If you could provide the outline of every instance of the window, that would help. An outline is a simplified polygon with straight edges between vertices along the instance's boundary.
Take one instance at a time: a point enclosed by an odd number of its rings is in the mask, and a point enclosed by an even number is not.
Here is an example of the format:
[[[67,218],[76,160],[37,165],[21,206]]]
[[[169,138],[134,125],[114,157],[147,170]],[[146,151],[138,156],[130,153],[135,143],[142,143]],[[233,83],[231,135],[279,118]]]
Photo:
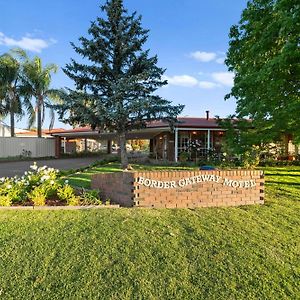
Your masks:
[[[196,130],[194,131],[179,131],[178,134],[178,154],[179,156],[181,152],[187,152],[190,154],[190,158],[192,159],[196,159],[202,157],[206,157],[208,152],[207,148],[208,146],[207,140],[208,138],[208,132],[205,130]],[[210,147],[212,147],[213,143],[213,136],[211,131],[210,140]]]

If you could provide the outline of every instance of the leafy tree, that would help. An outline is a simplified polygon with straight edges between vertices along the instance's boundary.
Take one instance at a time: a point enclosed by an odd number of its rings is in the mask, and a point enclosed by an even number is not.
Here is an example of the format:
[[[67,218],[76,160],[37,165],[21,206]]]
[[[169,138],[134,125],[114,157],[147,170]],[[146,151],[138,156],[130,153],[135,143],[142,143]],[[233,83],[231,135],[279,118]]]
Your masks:
[[[14,137],[15,135],[15,120],[16,116],[20,118],[23,114],[22,106],[26,107],[27,111],[32,111],[32,107],[30,101],[26,101],[22,102],[22,80],[21,82],[22,65],[20,61],[13,55],[17,53],[11,52],[12,53],[7,53],[0,56],[0,115],[2,118],[8,115],[10,116],[10,120],[11,136]]]
[[[126,149],[126,132],[144,127],[147,122],[163,118],[171,123],[175,121],[177,116],[183,109],[183,105],[173,106],[169,101],[153,93],[158,89],[168,83],[162,78],[165,70],[157,66],[157,56],[150,57],[149,50],[143,50],[143,46],[147,40],[149,31],[142,28],[141,23],[141,16],[137,16],[136,12],[130,15],[124,7],[122,0],[110,0],[100,8],[105,16],[92,23],[88,31],[90,38],[80,37],[81,46],[72,45],[76,52],[84,58],[89,59],[89,64],[80,63],[72,59],[71,63],[66,66],[64,71],[75,83],[76,90],[69,89],[68,95],[64,96],[64,104],[57,108],[63,120],[73,125],[89,125],[94,129],[116,132],[118,135],[121,155],[122,167],[126,168],[128,164]],[[63,117],[67,111],[69,116]]]
[[[29,122],[29,127],[31,127],[37,118],[37,133],[38,137],[42,137],[42,126],[44,121],[46,108],[50,108],[50,116],[51,120],[50,125],[50,129],[53,125],[54,119],[54,110],[52,106],[52,102],[57,100],[57,94],[54,89],[50,89],[51,79],[51,74],[56,72],[58,67],[54,64],[50,64],[43,67],[42,64],[41,58],[36,56],[31,60],[27,58],[23,65],[22,80],[22,93],[25,99],[30,100],[33,96],[35,99],[35,109],[36,113],[31,114]]]
[[[292,134],[295,140],[300,141],[300,124],[299,120],[300,110],[300,6],[298,0],[253,0],[248,2],[247,7],[243,12],[239,24],[231,27],[229,48],[226,61],[229,70],[235,73],[234,85],[230,93],[225,98],[233,97],[237,99],[236,117],[242,121],[240,127],[237,121],[236,125],[240,130],[244,130],[244,118],[250,118],[252,122],[251,130],[243,131],[249,133],[248,144],[257,144],[279,140],[286,134]]]

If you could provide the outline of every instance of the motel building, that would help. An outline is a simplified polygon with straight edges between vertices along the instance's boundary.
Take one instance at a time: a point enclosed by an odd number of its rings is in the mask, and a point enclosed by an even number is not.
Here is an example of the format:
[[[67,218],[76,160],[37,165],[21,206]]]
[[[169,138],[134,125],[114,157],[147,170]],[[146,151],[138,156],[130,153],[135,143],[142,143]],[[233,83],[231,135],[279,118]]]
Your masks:
[[[222,139],[224,135],[224,131],[217,123],[216,119],[210,117],[207,111],[207,118],[185,117],[180,117],[172,130],[167,123],[160,121],[153,122],[147,125],[146,128],[129,132],[126,136],[127,140],[149,140],[149,149],[151,157],[160,160],[179,161],[181,153],[185,152],[188,159],[195,160],[205,158],[210,151],[218,154],[221,150]],[[52,131],[51,135],[56,138],[56,156],[59,157],[60,153],[65,152],[66,146],[70,141],[79,140],[89,140],[94,139],[106,145],[107,152],[111,154],[112,148],[112,143],[118,140],[117,135],[113,132],[100,132],[87,127],[83,128],[77,128],[70,130]]]

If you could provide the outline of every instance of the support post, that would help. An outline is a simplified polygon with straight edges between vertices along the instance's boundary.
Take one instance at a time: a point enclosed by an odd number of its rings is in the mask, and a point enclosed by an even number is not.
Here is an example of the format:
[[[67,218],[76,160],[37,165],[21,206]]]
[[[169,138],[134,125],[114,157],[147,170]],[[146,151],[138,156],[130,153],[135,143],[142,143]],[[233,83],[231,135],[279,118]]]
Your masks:
[[[67,141],[66,137],[64,137],[64,142],[63,143],[64,147],[63,145],[64,153],[64,155],[67,151],[66,146]]]
[[[209,151],[211,148],[211,132],[208,128],[207,135],[207,150]]]
[[[61,154],[61,137],[57,136],[55,138],[55,158],[60,158]]]
[[[175,157],[173,158],[175,158],[175,162],[178,162],[178,128],[175,128],[175,141],[174,150],[175,154],[174,152]]]

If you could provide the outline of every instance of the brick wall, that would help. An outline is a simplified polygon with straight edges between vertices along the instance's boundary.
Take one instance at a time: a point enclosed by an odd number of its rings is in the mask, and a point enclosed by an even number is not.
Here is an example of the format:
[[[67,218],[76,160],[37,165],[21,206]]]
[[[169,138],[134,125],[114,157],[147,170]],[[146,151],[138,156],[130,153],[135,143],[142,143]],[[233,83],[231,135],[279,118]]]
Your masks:
[[[129,172],[119,172],[117,173],[111,173],[97,174],[92,176],[92,183],[91,185],[92,189],[100,189],[101,195],[104,199],[110,199],[114,203],[127,207],[133,206],[133,188],[134,190],[133,183],[133,173]]]
[[[264,176],[262,171],[234,170],[229,171],[168,171],[146,172],[127,172],[100,174],[94,175],[92,179],[92,188],[99,188],[102,192],[104,197],[109,198],[114,202],[124,206],[150,207],[161,208],[187,208],[202,207],[235,206],[255,204],[264,204]]]

